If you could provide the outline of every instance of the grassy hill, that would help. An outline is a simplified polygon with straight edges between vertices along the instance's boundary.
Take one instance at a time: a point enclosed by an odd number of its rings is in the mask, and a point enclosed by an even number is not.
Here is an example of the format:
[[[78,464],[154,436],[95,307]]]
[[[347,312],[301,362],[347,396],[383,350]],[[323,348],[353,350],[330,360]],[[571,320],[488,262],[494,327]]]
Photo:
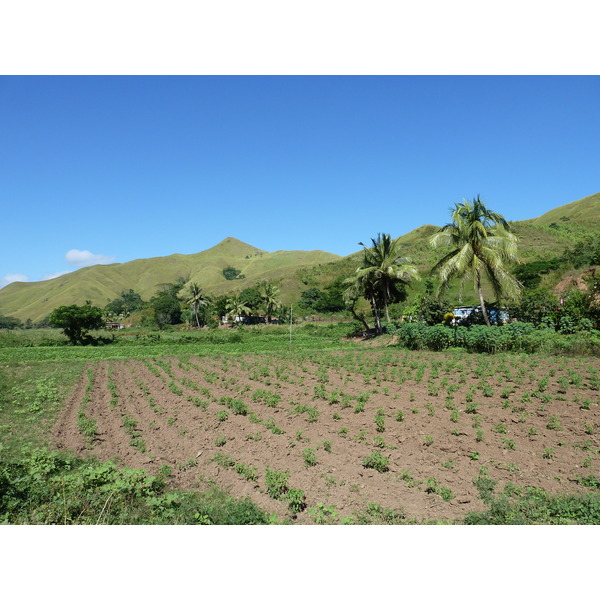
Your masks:
[[[263,279],[281,280],[284,289],[288,280],[294,280],[293,275],[298,268],[332,261],[338,259],[337,255],[321,251],[288,251],[266,252],[233,238],[227,238],[208,250],[190,255],[174,254],[170,256],[135,260],[125,263],[87,267],[51,280],[38,282],[16,282],[0,290],[0,313],[22,319],[41,320],[55,308],[63,304],[83,303],[86,299],[98,306],[104,306],[124,290],[133,289],[140,293],[143,299],[148,300],[159,291],[159,284],[173,282],[181,277],[196,281],[210,294],[225,294],[234,293]],[[229,266],[239,269],[244,279],[226,280],[221,271]]]
[[[341,275],[349,275],[359,266],[362,250],[345,257],[318,250],[266,252],[234,238],[227,238],[220,243],[205,251],[190,255],[174,254],[170,256],[135,260],[127,263],[87,267],[51,280],[39,282],[15,282],[0,290],[0,313],[23,320],[30,318],[35,321],[42,319],[58,306],[90,300],[95,305],[104,306],[123,290],[134,289],[147,301],[159,290],[159,284],[173,282],[181,277],[198,282],[207,293],[214,295],[236,293],[264,279],[276,281],[281,288],[281,300],[286,303],[298,300],[302,290],[312,286],[323,287]],[[519,252],[522,262],[545,260],[562,256],[565,249],[571,248],[584,234],[600,231],[600,192],[554,209],[534,219],[510,222],[520,241]],[[428,224],[420,227],[398,238],[405,255],[413,260],[425,278],[444,251],[433,251],[429,245],[429,237],[438,230],[438,226]],[[475,294],[467,287],[461,298],[457,282],[449,291],[448,298],[451,302],[471,303],[475,301]],[[243,279],[226,280],[221,271],[228,266],[240,269]],[[415,283],[409,291],[409,297],[423,290],[423,281]],[[374,230],[371,234],[374,238],[378,232]],[[371,241],[365,237],[364,241],[367,245]],[[554,280],[561,273],[554,273]]]
[[[555,223],[575,223],[587,229],[591,229],[600,227],[600,193],[598,193],[545,212],[542,216],[530,220],[535,226],[549,226]]]
[[[600,192],[551,210],[537,218],[509,223],[519,239],[519,254],[521,261],[525,263],[561,257],[566,248],[572,248],[582,235],[598,232],[600,228]],[[444,254],[444,250],[433,250],[429,244],[429,239],[440,227],[433,225],[424,225],[398,238],[405,255],[413,260],[423,277],[427,277],[432,267]],[[323,286],[333,281],[340,271],[350,273],[355,270],[359,263],[362,250],[333,264],[304,269],[298,272],[298,278],[308,285]],[[477,297],[471,287],[466,286],[461,296],[458,282],[454,282],[446,295],[450,302],[469,304],[478,303]],[[564,272],[557,272],[542,278],[552,288],[560,278],[570,273],[569,266],[565,265]],[[414,295],[423,291],[424,281],[416,282],[408,289],[409,299]],[[484,283],[484,294],[491,296],[491,291]]]

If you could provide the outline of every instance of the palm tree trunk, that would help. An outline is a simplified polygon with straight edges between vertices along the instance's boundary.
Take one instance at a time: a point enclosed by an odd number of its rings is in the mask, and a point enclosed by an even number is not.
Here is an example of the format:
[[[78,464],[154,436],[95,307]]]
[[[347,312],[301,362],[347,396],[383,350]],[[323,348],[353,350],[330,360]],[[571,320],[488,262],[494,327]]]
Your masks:
[[[388,300],[391,296],[389,286],[390,288],[390,284],[389,279],[386,283],[386,293],[384,299],[384,304],[386,319],[388,323],[390,323],[390,319],[388,307]]]
[[[382,329],[381,327],[380,312],[377,306],[375,299],[373,297],[372,301],[373,311],[375,316],[377,332],[381,333]]]
[[[484,301],[479,272],[476,277],[477,277],[476,281],[477,285],[477,289],[484,319],[487,326],[491,325]]]
[[[366,332],[369,328],[369,326],[362,313],[357,313],[354,307],[356,303],[352,303],[352,305],[348,307],[348,309],[351,313],[354,319],[362,323],[363,327]]]

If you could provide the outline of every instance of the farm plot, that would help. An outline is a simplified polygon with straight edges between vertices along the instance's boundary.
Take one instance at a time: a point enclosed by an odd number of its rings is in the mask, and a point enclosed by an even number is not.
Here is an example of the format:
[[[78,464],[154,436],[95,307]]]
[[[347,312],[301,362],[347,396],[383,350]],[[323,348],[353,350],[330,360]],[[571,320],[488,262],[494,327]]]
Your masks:
[[[170,474],[173,484],[192,489],[212,480],[237,497],[248,496],[263,509],[298,523],[318,523],[415,522],[463,519],[468,512],[486,510],[473,481],[483,472],[497,482],[497,488],[535,486],[554,494],[580,494],[599,488],[600,360],[594,359],[543,358],[523,355],[484,356],[461,353],[423,353],[382,349],[369,352],[344,351],[281,357],[270,355],[158,358],[105,361],[90,364],[55,429],[57,445],[108,459],[116,458],[124,465]]]

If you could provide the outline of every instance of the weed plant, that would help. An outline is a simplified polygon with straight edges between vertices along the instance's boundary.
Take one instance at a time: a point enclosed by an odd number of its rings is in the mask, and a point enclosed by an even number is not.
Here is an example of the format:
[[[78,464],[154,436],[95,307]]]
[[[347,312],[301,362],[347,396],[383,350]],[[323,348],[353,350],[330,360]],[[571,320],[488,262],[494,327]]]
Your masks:
[[[374,451],[370,456],[363,459],[363,466],[366,468],[371,468],[381,473],[385,472],[389,470],[389,458],[384,456],[378,451]]]

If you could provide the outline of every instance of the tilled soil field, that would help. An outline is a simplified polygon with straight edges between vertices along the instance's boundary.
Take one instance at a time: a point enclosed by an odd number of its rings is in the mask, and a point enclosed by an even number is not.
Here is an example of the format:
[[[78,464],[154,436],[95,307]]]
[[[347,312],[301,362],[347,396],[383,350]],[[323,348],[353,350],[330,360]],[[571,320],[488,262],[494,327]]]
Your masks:
[[[279,357],[262,355],[170,358],[97,362],[89,365],[72,398],[67,403],[55,429],[56,445],[153,472],[170,472],[173,485],[192,490],[214,481],[238,498],[247,496],[265,510],[298,523],[350,522],[367,511],[385,510],[401,523],[462,519],[469,511],[486,510],[473,483],[484,466],[500,491],[507,485],[540,487],[549,492],[580,494],[590,490],[580,482],[598,479],[600,460],[600,359],[545,358],[522,355],[483,356],[460,353],[420,353],[388,349]]]

